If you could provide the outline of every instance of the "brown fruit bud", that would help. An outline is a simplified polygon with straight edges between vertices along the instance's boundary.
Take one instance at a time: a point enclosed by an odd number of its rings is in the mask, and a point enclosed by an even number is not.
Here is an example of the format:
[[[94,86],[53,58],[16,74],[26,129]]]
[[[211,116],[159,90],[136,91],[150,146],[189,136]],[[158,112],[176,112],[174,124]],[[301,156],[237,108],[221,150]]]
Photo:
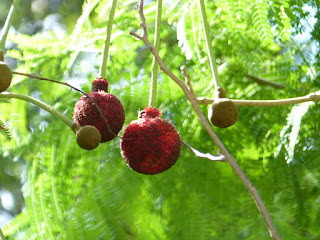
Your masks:
[[[78,145],[82,148],[86,150],[92,150],[96,148],[99,144],[101,141],[101,136],[99,130],[93,126],[89,125],[86,125],[82,127],[76,132],[76,138]]]
[[[221,128],[226,128],[232,125],[237,121],[238,117],[238,110],[235,104],[230,100],[226,98],[221,98],[214,102],[209,108],[208,113],[208,117],[211,123],[215,126]]]

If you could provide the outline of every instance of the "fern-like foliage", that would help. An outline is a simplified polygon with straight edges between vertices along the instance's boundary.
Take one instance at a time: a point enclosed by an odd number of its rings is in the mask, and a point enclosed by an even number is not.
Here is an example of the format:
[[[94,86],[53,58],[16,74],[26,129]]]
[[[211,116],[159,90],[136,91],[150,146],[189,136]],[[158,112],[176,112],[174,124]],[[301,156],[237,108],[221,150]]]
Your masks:
[[[278,157],[282,148],[284,147],[286,152],[285,157],[287,164],[293,164],[295,150],[295,146],[297,145],[299,136],[299,132],[301,125],[301,121],[303,117],[307,112],[309,108],[313,103],[311,102],[307,102],[301,104],[297,106],[294,106],[291,111],[287,118],[287,124],[283,129],[280,134],[280,139],[279,144],[275,153],[275,156]]]
[[[8,141],[11,141],[12,139],[12,135],[10,129],[6,127],[5,123],[4,122],[0,120],[0,133],[4,135]]]
[[[253,10],[251,17],[252,23],[255,29],[254,33],[260,40],[263,46],[267,47],[270,49],[274,50],[278,50],[279,49],[275,43],[274,42],[272,31],[270,24],[268,21],[268,3],[265,1],[260,1],[256,0],[254,1],[253,1],[251,6]]]
[[[23,193],[25,200],[25,211],[4,227],[4,233],[9,240],[24,239],[66,239],[70,240],[105,239],[129,240],[214,239],[224,240],[237,239],[271,239],[253,200],[227,164],[198,159],[182,145],[180,159],[172,168],[161,174],[150,176],[137,173],[127,167],[120,153],[118,138],[92,151],[85,151],[77,147],[74,133],[59,121],[30,104],[13,101],[0,107],[0,112],[4,122],[10,121],[10,128],[18,137],[17,144],[2,146],[0,153],[9,152],[8,162],[19,160],[26,162],[28,167],[23,182]],[[295,107],[291,114],[288,106],[276,108],[239,107],[239,121],[230,129],[215,129],[217,134],[232,153],[248,176],[257,186],[280,233],[283,238],[300,240],[308,236],[318,239],[320,235],[318,227],[320,223],[318,202],[319,160],[318,145],[319,129],[317,104],[312,104],[308,107]],[[231,98],[248,99],[273,99],[290,97],[299,95],[301,80],[308,68],[306,63],[296,66],[294,45],[285,41],[291,37],[289,27],[291,16],[286,0],[273,1],[277,5],[270,5],[267,1],[231,0],[206,1],[205,5],[217,62],[227,67],[220,73],[221,81]],[[68,82],[88,92],[97,73],[111,0],[84,1],[82,12],[70,33],[62,38],[50,32],[39,33],[34,36],[11,34],[10,38],[16,45],[18,49],[8,51],[8,55],[19,60],[18,70]],[[115,16],[107,73],[111,93],[119,98],[125,107],[126,115],[125,128],[131,120],[137,119],[137,111],[148,103],[150,72],[152,57],[148,49],[129,34],[130,29],[139,32],[140,20],[134,6],[138,1],[124,0],[119,2]],[[182,64],[187,66],[197,96],[212,96],[213,89],[208,83],[211,78],[198,3],[194,0],[174,0],[164,2],[161,35],[160,55],[169,69],[182,78],[179,69]],[[160,71],[157,105],[164,117],[175,125],[180,134],[181,138],[202,152],[213,152],[217,148],[205,131],[180,88]],[[80,94],[64,87],[21,77],[10,90],[40,98],[71,119],[75,102],[79,99]],[[258,85],[247,79],[247,74],[286,84],[288,88],[284,91]],[[145,6],[145,15],[148,28],[148,37],[153,40],[155,13],[155,5],[153,1]],[[311,48],[301,48],[308,62],[312,64]],[[298,157],[305,162],[292,169],[294,164],[286,164],[286,160],[299,164]],[[306,152],[301,139],[309,144]],[[201,106],[206,115],[207,107]],[[278,146],[280,153],[275,155]],[[305,223],[299,220],[302,215]],[[302,120],[307,116],[310,121]]]

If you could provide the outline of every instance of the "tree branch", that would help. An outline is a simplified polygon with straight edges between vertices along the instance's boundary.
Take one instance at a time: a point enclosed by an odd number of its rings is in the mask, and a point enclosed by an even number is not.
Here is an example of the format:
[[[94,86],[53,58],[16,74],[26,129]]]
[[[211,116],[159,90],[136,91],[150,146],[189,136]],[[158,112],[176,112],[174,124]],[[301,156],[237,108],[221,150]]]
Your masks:
[[[279,240],[280,238],[275,227],[263,202],[260,197],[259,193],[241,169],[235,160],[221,141],[212,129],[211,126],[202,112],[197,102],[197,100],[188,89],[186,85],[168,69],[148,39],[147,34],[147,29],[144,16],[143,9],[143,0],[140,0],[139,8],[138,8],[141,21],[141,26],[143,32],[141,36],[132,31],[131,30],[130,34],[143,41],[150,51],[154,56],[159,64],[160,68],[175,82],[176,82],[185,94],[198,116],[203,126],[206,130],[212,139],[221,151],[224,156],[225,156],[226,160],[241,180],[253,198],[264,219],[269,230],[270,234],[275,240]]]
[[[79,89],[67,83],[55,80],[42,77],[30,74],[14,71],[11,72],[14,74],[25,76],[36,79],[46,81],[52,82],[67,86],[68,87],[74,90],[79,92],[84,95],[86,95],[86,93]]]
[[[251,80],[261,85],[265,85],[275,87],[273,88],[283,89],[286,87],[282,84],[276,83],[265,79],[259,78],[248,74],[245,76]]]
[[[39,100],[26,95],[19,94],[6,92],[2,92],[1,94],[0,92],[0,98],[13,98],[23,100],[32,103],[45,110],[51,114],[59,119],[72,129],[73,129],[74,124],[72,120],[71,120],[67,117],[49,105]]]
[[[275,106],[290,105],[304,102],[313,101],[320,101],[320,91],[316,91],[318,92],[308,94],[308,95],[300,97],[276,100],[241,100],[231,99],[235,105],[240,106],[255,106],[268,107]],[[212,104],[215,100],[211,98],[200,97],[198,98],[197,99],[197,103],[201,105]]]
[[[194,97],[196,97],[195,93],[194,93],[192,85],[190,76],[187,72],[187,70],[185,66],[184,65],[180,67],[181,72],[184,76],[185,77],[185,81],[188,87],[190,92],[191,92]]]
[[[184,141],[181,141],[190,151],[194,153],[197,157],[204,158],[214,161],[225,161],[225,157],[222,155],[215,156],[209,153],[203,153],[199,151],[198,150],[193,148]]]

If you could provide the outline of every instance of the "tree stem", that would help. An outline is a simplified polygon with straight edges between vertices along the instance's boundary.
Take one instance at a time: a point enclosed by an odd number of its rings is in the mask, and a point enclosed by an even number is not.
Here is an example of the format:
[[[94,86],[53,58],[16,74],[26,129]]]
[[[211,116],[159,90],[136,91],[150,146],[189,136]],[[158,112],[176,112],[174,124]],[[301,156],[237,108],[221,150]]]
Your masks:
[[[152,67],[151,83],[150,87],[149,106],[153,106],[156,107],[157,90],[158,72],[159,66],[155,58],[153,56]],[[155,25],[155,34],[154,43],[155,49],[158,53],[160,46],[160,29],[161,25],[162,7],[162,0],[157,0],[156,20]]]
[[[109,49],[113,23],[115,12],[116,7],[117,3],[117,0],[113,0],[112,3],[110,11],[106,34],[103,49],[102,59],[99,71],[99,75],[104,78],[106,78],[107,65]]]
[[[209,26],[207,21],[207,17],[205,9],[204,0],[199,0],[200,9],[201,13],[201,17],[204,29],[206,46],[207,46],[207,50],[209,57],[210,66],[212,74],[212,79],[215,89],[217,89],[220,85],[220,84],[217,67],[215,60],[214,52],[212,46],[212,40],[210,36]]]
[[[74,122],[61,113],[59,112],[49,105],[39,100],[26,95],[19,94],[13,93],[3,92],[1,93],[0,94],[0,98],[13,98],[23,100],[34,104],[50,113],[56,117],[72,129],[73,129],[74,123]]]
[[[131,30],[130,34],[143,41],[153,55],[156,59],[161,69],[180,87],[187,97],[198,116],[203,126],[213,141],[218,147],[223,155],[224,155],[226,160],[241,180],[251,195],[255,202],[265,221],[269,231],[272,238],[276,240],[281,240],[267,210],[258,192],[254,186],[250,181],[232,156],[219,138],[215,133],[198,105],[197,100],[192,94],[184,82],[183,82],[171,72],[163,62],[158,53],[152,45],[149,40],[147,36],[147,29],[144,15],[143,10],[143,0],[140,0],[139,8],[138,8],[141,21],[141,27],[143,31],[141,36],[132,31]]]
[[[3,28],[1,32],[0,41],[0,51],[5,51],[5,44],[9,30],[12,24],[13,19],[17,8],[19,4],[20,0],[14,0],[10,9],[9,13],[8,13],[6,21]]]

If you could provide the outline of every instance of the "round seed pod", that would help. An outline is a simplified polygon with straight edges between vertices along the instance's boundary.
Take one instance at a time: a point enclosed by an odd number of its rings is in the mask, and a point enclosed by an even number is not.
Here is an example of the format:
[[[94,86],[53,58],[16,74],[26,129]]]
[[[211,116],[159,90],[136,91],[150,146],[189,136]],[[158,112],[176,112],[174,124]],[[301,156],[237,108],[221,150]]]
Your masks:
[[[12,73],[10,69],[7,64],[3,61],[3,52],[0,51],[0,92],[6,91],[10,85],[12,80]]]
[[[122,128],[125,120],[125,113],[123,105],[121,103],[115,96],[104,91],[90,92],[87,96],[82,96],[77,102],[74,109],[73,115],[73,119],[75,123],[81,126],[90,125],[94,126],[100,131],[101,137],[101,142],[106,142],[114,139]]]
[[[78,145],[82,148],[86,150],[92,150],[96,148],[99,144],[101,141],[101,136],[99,130],[93,126],[89,125],[86,125],[82,127],[76,132],[76,138]]]
[[[211,123],[215,126],[221,128],[226,128],[235,124],[238,119],[238,109],[234,103],[230,100],[226,98],[220,98],[212,104],[209,108],[208,113],[208,117]]]
[[[139,118],[130,122],[130,123],[124,131],[121,141],[121,153],[126,162],[129,167],[137,172],[145,174],[156,174],[167,170],[175,164],[180,154],[181,143],[179,135],[173,124],[172,124],[165,119],[160,118],[161,113],[155,108],[149,107],[139,113]]]

